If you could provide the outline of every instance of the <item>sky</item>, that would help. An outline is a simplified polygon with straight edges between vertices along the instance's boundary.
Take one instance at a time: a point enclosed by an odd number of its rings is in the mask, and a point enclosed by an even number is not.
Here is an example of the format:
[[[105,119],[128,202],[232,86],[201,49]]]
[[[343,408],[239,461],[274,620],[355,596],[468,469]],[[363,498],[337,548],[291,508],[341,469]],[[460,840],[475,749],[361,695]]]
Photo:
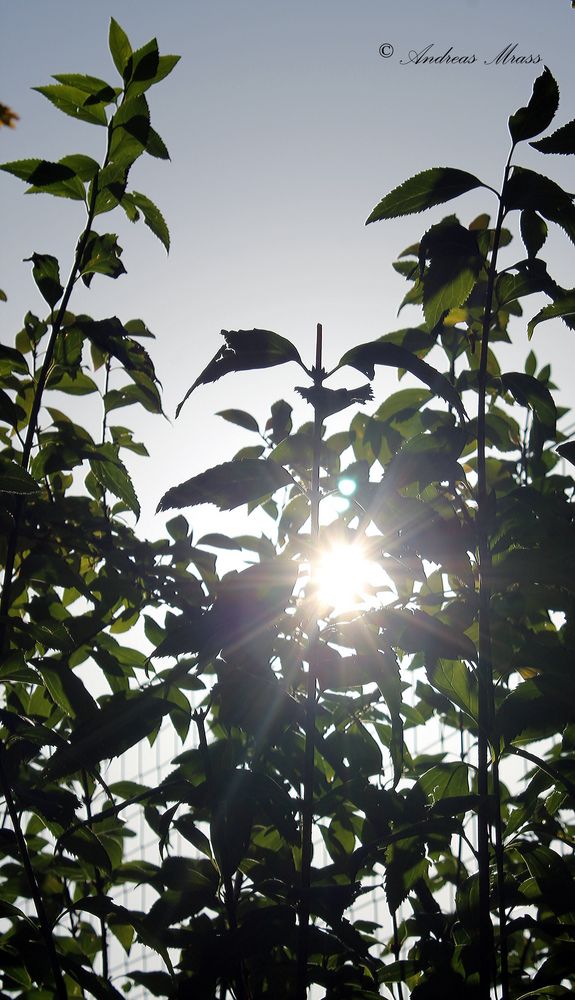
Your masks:
[[[150,349],[163,385],[167,420],[142,415],[136,408],[116,412],[120,422],[137,428],[152,457],[129,465],[143,504],[142,527],[150,534],[161,530],[153,510],[166,489],[226,459],[253,438],[214,415],[221,409],[241,406],[265,422],[272,403],[281,396],[296,406],[293,387],[303,380],[294,366],[236,376],[196,391],[174,422],[175,406],[222,343],[220,329],[267,328],[292,339],[307,363],[312,364],[316,323],[323,323],[325,365],[331,368],[347,348],[419,320],[417,313],[396,315],[406,287],[391,265],[401,251],[452,210],[466,224],[483,210],[495,214],[495,197],[481,190],[425,214],[364,227],[366,217],[384,194],[411,175],[431,166],[459,166],[498,188],[509,147],[507,118],[530,98],[533,82],[547,64],[559,83],[561,100],[556,126],[575,118],[575,78],[572,61],[575,13],[569,0],[360,0],[169,0],[161,6],[151,0],[23,2],[4,4],[0,99],[21,115],[16,129],[0,132],[0,159],[9,161],[36,155],[50,160],[81,151],[101,159],[103,130],[63,116],[31,87],[47,84],[54,73],[85,72],[117,82],[106,42],[111,15],[123,26],[135,48],[156,36],[161,52],[182,56],[173,74],[149,93],[153,124],[170,149],[171,163],[141,158],[133,169],[132,185],[156,201],[168,223],[173,241],[169,257],[147,228],[131,225],[120,212],[100,217],[99,225],[117,233],[128,273],[114,282],[97,276],[89,292],[80,291],[71,303],[72,310],[100,317],[143,318],[158,338]],[[0,313],[2,342],[11,343],[28,308],[41,313],[43,306],[24,259],[34,251],[56,254],[66,275],[83,221],[80,203],[41,196],[25,196],[22,183],[0,173],[3,235],[0,257],[0,285],[9,296]],[[563,403],[575,402],[572,333],[558,323],[540,326],[532,345],[543,361],[552,360]],[[542,156],[525,145],[517,159],[575,191],[573,158]],[[560,230],[549,239],[547,258],[550,272],[567,287],[573,286],[574,248]],[[528,348],[524,323],[517,321],[505,366],[520,371]],[[376,406],[396,387],[392,373],[377,375]],[[197,524],[224,531],[212,508],[192,515]],[[466,62],[426,63],[416,55],[467,56]],[[518,241],[509,249],[508,264],[525,256]],[[496,60],[507,46],[525,62]],[[297,412],[302,422],[312,416],[300,401]]]

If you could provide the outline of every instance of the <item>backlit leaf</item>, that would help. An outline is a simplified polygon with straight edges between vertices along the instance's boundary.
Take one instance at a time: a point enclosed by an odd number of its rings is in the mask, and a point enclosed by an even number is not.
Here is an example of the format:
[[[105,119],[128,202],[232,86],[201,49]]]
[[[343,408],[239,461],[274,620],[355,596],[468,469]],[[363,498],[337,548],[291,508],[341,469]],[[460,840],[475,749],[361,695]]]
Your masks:
[[[559,102],[559,92],[557,84],[549,69],[545,67],[543,73],[535,80],[532,95],[527,106],[521,108],[509,118],[508,124],[511,137],[514,143],[532,138],[546,129],[554,118]]]
[[[446,377],[441,374],[434,368],[411,352],[395,344],[380,340],[358,346],[345,353],[340,360],[338,367],[351,366],[362,372],[370,379],[374,378],[376,364],[397,368],[403,368],[428,385],[433,393],[440,396],[455,408],[463,421],[467,416],[459,394]]]
[[[257,329],[234,331],[221,331],[226,343],[216,354],[212,360],[192,385],[175,411],[177,417],[185,402],[197,386],[214,382],[228,373],[272,367],[292,360],[304,367],[298,351],[290,341],[271,331]]]
[[[443,167],[437,167],[423,171],[398,186],[380,201],[367,220],[367,224],[377,221],[420,212],[453,199],[466,192],[484,185],[477,177],[463,170]]]
[[[248,502],[257,500],[280,489],[293,484],[292,478],[283,467],[271,460],[246,459],[222,464],[204,472],[169,490],[163,497],[158,506],[158,511],[189,506],[204,503],[215,503],[221,510],[229,510]]]

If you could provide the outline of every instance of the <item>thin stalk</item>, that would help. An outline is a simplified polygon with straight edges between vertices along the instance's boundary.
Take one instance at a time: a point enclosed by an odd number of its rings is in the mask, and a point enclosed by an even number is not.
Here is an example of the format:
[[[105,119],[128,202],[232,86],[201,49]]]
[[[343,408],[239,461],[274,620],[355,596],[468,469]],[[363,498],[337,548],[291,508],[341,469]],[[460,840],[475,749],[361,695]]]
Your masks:
[[[314,610],[314,618],[310,626],[306,701],[304,765],[302,810],[300,899],[298,910],[299,926],[297,964],[297,1000],[307,1000],[307,972],[309,948],[310,899],[313,823],[313,794],[315,750],[316,709],[319,635],[319,624]],[[319,404],[316,400],[314,418],[312,480],[310,503],[312,553],[316,549],[319,539],[320,477],[322,423]],[[316,362],[313,372],[314,388],[320,391],[325,375],[322,368],[322,325],[318,323],[316,338]],[[314,578],[314,565],[312,560],[310,585],[313,596]]]
[[[494,702],[490,615],[491,587],[491,555],[489,534],[488,491],[486,468],[486,399],[489,341],[495,280],[497,275],[497,259],[505,210],[505,194],[514,146],[512,146],[505,168],[499,204],[488,276],[482,330],[481,349],[478,376],[477,457],[478,494],[477,499],[477,519],[479,566],[479,652],[478,675],[478,777],[479,808],[477,817],[479,872],[479,932],[480,954],[485,957],[493,952],[493,935],[490,912],[489,848],[489,741],[493,738]],[[490,1000],[491,975],[488,961],[482,961],[480,972],[480,1000]],[[507,961],[502,953],[501,970],[502,1000],[509,999]],[[502,896],[503,885],[498,877],[498,897]],[[500,933],[506,933],[503,925]]]
[[[57,342],[71,295],[80,272],[81,264],[95,215],[98,186],[96,177],[93,182],[87,212],[86,224],[77,245],[73,263],[57,313],[52,312],[52,328],[36,386],[21,459],[22,468],[28,470],[33,444],[37,431],[39,414]],[[55,983],[56,995],[60,1000],[66,1000],[67,993],[51,928],[45,911],[41,894],[23,833],[11,786],[2,763],[4,744],[0,739],[0,789],[5,799],[17,841],[23,865],[26,871],[38,918],[49,954]],[[8,538],[0,604],[0,657],[8,650],[10,622],[8,614],[10,609],[13,580],[21,521],[25,502],[24,498],[18,497],[15,502],[12,527]],[[109,125],[104,166],[108,163],[112,131]]]
[[[206,781],[213,808],[216,804],[213,785],[213,775],[206,734],[205,723],[207,711],[198,709],[194,713],[193,718],[197,726],[200,750],[204,766]],[[234,934],[237,930],[237,904],[236,895],[231,874],[226,874],[223,879],[223,896],[229,930]],[[249,992],[246,980],[244,967],[242,961],[238,958],[235,978],[236,978],[234,993],[238,1000],[249,1000]],[[222,984],[225,997],[227,990],[227,984]]]
[[[52,932],[52,927],[48,917],[38,883],[34,872],[9,781],[5,772],[4,763],[4,747],[0,742],[0,781],[24,868],[27,878],[31,895],[34,901],[40,927],[47,951],[54,980],[56,1000],[67,1000],[67,992]]]
[[[80,271],[81,264],[95,214],[98,188],[97,175],[93,182],[90,200],[88,206],[86,224],[77,245],[73,263],[57,314],[52,313],[52,328],[35,391],[22,454],[21,463],[22,468],[28,469],[44,392],[49,375],[56,346],[70,298]],[[5,652],[9,635],[8,613],[10,606],[12,585],[21,519],[26,499],[19,497],[15,504],[13,525],[8,540],[2,590],[0,598],[0,655]],[[106,152],[103,167],[108,163],[112,130],[109,126]]]
[[[100,916],[100,935],[102,954],[102,978],[107,981],[109,977],[109,967],[108,944],[106,920],[104,916]],[[88,780],[88,774],[84,769],[82,772],[82,782],[84,794],[84,801],[86,809],[87,821],[91,826],[93,819],[91,801],[91,795]],[[97,896],[103,899],[105,896],[105,885],[99,870],[96,866],[95,871],[95,883]]]

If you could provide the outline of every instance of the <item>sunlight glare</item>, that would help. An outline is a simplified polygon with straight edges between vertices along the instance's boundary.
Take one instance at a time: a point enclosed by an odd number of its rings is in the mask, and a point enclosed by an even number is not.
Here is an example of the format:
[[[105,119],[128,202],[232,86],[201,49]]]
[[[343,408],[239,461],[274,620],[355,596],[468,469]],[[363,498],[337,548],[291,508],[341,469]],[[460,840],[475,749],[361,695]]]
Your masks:
[[[336,613],[353,609],[366,604],[374,589],[373,581],[377,568],[374,562],[366,558],[364,553],[359,545],[347,545],[341,544],[330,548],[323,553],[316,567],[317,592],[320,603],[333,609]]]

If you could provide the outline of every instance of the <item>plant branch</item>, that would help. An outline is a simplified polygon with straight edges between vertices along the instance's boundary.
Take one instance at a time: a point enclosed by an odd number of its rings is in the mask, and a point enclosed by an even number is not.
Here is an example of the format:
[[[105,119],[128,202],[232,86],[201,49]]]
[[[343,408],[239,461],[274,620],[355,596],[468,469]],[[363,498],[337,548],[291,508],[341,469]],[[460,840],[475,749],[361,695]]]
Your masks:
[[[497,260],[505,208],[505,194],[514,146],[512,146],[505,168],[491,253],[483,319],[480,360],[478,374],[477,459],[478,492],[477,501],[477,517],[479,572],[479,651],[478,674],[478,784],[479,801],[478,818],[479,892],[479,932],[480,954],[491,954],[493,945],[490,909],[489,848],[489,794],[488,755],[490,739],[494,740],[493,724],[494,718],[494,704],[490,612],[491,590],[491,558],[486,465],[486,392],[490,334],[494,288],[497,274]],[[482,962],[480,973],[480,995],[483,1000],[489,1000],[491,983],[488,962]],[[508,1000],[508,972],[502,956],[501,978],[502,982],[502,1000]],[[500,900],[503,889],[502,880],[498,879],[498,893]],[[501,809],[498,800],[496,808]],[[501,935],[506,932],[502,926]]]
[[[313,618],[310,622],[305,724],[305,736],[301,844],[301,865],[300,898],[298,910],[299,921],[296,1000],[305,1000],[307,993],[307,972],[309,945],[310,898],[313,824],[313,795],[315,752],[316,709],[319,632],[314,591],[315,581],[315,553],[319,540],[320,472],[322,432],[323,424],[319,408],[316,403],[314,410],[313,451],[311,503],[311,543],[313,553],[310,575],[310,585],[312,597]],[[322,326],[318,323],[316,338],[316,364],[313,370],[314,388],[320,389],[325,378],[322,366]]]

